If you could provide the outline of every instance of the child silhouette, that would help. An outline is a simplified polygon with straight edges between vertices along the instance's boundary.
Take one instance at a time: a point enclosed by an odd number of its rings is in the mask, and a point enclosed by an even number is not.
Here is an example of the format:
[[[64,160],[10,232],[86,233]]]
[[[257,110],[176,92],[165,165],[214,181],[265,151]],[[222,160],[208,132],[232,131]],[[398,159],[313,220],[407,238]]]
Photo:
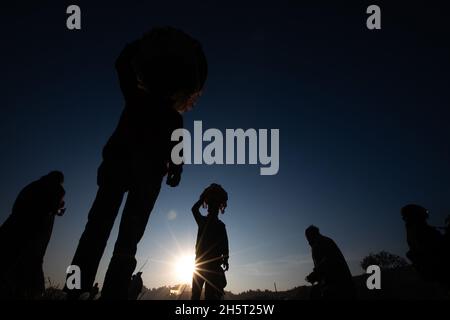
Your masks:
[[[203,285],[205,285],[205,300],[219,300],[223,297],[226,284],[226,280],[224,272],[229,270],[228,260],[229,256],[228,239],[225,224],[218,219],[219,211],[223,214],[227,205],[228,196],[226,191],[219,185],[214,183],[204,190],[199,199],[191,209],[198,227],[198,232],[196,244],[196,269],[194,273],[192,287],[192,300],[199,300],[200,298]],[[200,215],[200,206],[206,207],[208,212],[207,216]]]

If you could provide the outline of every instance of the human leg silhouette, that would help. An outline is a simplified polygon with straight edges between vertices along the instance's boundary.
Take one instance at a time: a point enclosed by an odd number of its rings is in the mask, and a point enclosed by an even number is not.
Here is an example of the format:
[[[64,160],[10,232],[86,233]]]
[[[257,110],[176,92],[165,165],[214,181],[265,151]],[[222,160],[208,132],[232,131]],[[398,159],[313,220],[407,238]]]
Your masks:
[[[206,272],[207,275],[206,278],[207,279],[205,285],[205,300],[218,300],[222,299],[223,295],[223,290],[221,282],[223,274],[220,274],[220,270],[211,269]]]
[[[191,300],[200,300],[201,294],[202,289],[205,282],[205,280],[201,275],[200,271],[199,271],[195,273],[194,273],[193,277],[192,286],[192,291]]]
[[[95,199],[88,216],[88,221],[81,237],[75,254],[73,259],[72,264],[80,267],[81,273],[81,290],[70,290],[66,289],[70,297],[77,298],[81,293],[90,291],[94,282],[98,267],[109,237],[125,193],[125,189],[115,186],[106,184],[100,186]]]
[[[215,285],[215,284],[209,281],[206,281],[205,286],[205,300],[221,300],[223,295],[223,293]]]
[[[135,255],[137,250],[137,245],[144,234],[149,217],[160,191],[161,183],[161,179],[153,179],[144,183],[134,184],[129,190],[119,229],[119,234],[114,248],[113,255],[106,274],[102,291],[102,298],[107,299],[127,299],[130,280],[136,265]]]

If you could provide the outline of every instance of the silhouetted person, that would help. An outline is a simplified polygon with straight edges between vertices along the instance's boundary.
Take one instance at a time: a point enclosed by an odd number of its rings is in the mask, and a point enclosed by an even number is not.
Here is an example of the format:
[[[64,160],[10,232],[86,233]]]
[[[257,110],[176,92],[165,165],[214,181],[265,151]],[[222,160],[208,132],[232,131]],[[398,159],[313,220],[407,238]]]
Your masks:
[[[98,294],[99,292],[99,290],[98,283],[95,283],[90,292],[88,300],[94,300]]]
[[[444,237],[444,242],[447,249],[447,251],[450,255],[450,214],[445,220],[445,225],[446,223]]]
[[[126,105],[116,129],[103,149],[103,161],[98,170],[97,184],[99,188],[94,202],[88,216],[88,221],[71,264],[80,266],[82,274],[81,281],[81,290],[66,290],[69,294],[69,298],[77,298],[83,292],[90,291],[96,275],[99,263],[124,196],[128,192],[127,200],[122,215],[118,236],[102,289],[102,298],[111,299],[127,299],[130,280],[136,265],[135,255],[138,243],[143,236],[148,219],[160,191],[163,178],[167,174],[167,184],[174,188],[180,181],[182,167],[173,163],[171,159],[171,149],[177,142],[171,142],[171,134],[175,129],[182,128],[183,124],[181,113],[190,110],[200,94],[206,78],[207,70],[206,60],[199,43],[183,32],[172,28],[155,28],[136,41],[126,46],[116,61],[116,69]]]
[[[129,300],[137,300],[142,291],[143,287],[142,272],[138,272],[134,275],[133,275],[130,283],[129,292]]]
[[[355,297],[354,284],[353,286],[352,276],[346,261],[341,251],[333,240],[325,236],[321,235],[318,228],[314,226],[311,226],[306,229],[305,234],[312,250],[312,256],[314,264],[314,271],[306,277],[307,281],[313,284],[318,283],[314,289],[319,291],[314,294],[316,298],[323,299],[351,299]]]
[[[445,285],[448,287],[450,283],[450,279],[448,274],[450,266],[449,261],[450,249],[446,244],[444,236],[434,227],[430,226],[427,222],[429,215],[428,210],[421,206],[414,204],[405,205],[401,210],[402,217],[405,222],[406,231],[409,250],[406,255],[422,278],[428,281],[435,281]]]
[[[199,300],[200,298],[203,285],[205,285],[205,300],[219,300],[223,298],[226,282],[225,273],[229,268],[228,260],[229,256],[228,239],[225,224],[218,219],[219,211],[223,214],[227,205],[228,196],[225,190],[219,184],[212,184],[204,190],[199,199],[191,209],[198,227],[198,232],[196,244],[196,268],[193,276],[192,291],[192,300]],[[206,207],[208,212],[207,216],[200,215],[200,206]]]
[[[58,171],[53,171],[37,180],[31,183],[21,190],[13,206],[11,214],[0,228],[0,297],[10,299],[32,299],[41,297],[45,289],[45,280],[42,266],[45,253],[52,233],[55,215],[62,215],[64,211],[64,199],[65,191],[62,185],[64,180],[63,174]]]

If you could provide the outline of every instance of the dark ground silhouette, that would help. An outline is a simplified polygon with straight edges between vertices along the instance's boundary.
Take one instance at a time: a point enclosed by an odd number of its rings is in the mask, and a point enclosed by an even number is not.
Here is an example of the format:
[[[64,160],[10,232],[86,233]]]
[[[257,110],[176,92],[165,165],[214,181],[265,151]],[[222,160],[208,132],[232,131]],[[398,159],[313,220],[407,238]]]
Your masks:
[[[366,284],[367,274],[356,275],[352,279],[356,294],[356,299],[363,300],[448,300],[450,296],[446,290],[439,284],[423,280],[412,266],[405,266],[399,268],[382,270],[382,290],[368,290]],[[284,291],[260,290],[256,289],[235,293],[229,291],[225,291],[224,300],[310,300],[311,297],[312,285],[303,285]],[[151,289],[144,287],[141,295],[140,300],[189,300],[191,297],[191,287],[187,285],[177,285],[173,286],[165,286]],[[47,288],[48,292],[47,298],[53,300],[64,299],[64,295],[61,290],[53,288]]]

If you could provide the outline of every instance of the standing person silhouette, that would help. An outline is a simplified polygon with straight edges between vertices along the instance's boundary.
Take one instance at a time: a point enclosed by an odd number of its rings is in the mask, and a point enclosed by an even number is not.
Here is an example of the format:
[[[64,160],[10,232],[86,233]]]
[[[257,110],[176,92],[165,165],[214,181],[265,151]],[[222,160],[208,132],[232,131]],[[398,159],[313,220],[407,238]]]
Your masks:
[[[182,167],[171,162],[171,150],[175,144],[171,140],[171,134],[175,129],[182,128],[183,124],[181,113],[190,110],[199,96],[207,77],[207,62],[200,44],[188,35],[174,28],[167,27],[153,29],[138,40],[126,46],[116,61],[116,65],[120,86],[124,96],[126,105],[116,129],[103,149],[103,161],[99,167],[97,180],[98,188],[97,194],[88,216],[88,221],[71,264],[81,267],[81,290],[71,290],[65,288],[69,299],[77,299],[82,292],[89,292],[95,279],[99,263],[124,196],[128,192],[127,200],[122,215],[118,236],[102,288],[102,299],[127,299],[130,280],[136,265],[135,255],[138,243],[143,236],[148,219],[160,191],[163,176],[167,175],[167,184],[175,188],[180,182]]]
[[[219,185],[214,183],[204,190],[199,199],[191,209],[198,227],[198,232],[196,244],[196,268],[193,276],[192,289],[192,300],[199,300],[200,298],[203,285],[205,285],[205,300],[219,300],[223,298],[224,293],[224,289],[227,284],[224,271],[228,271],[229,267],[228,261],[229,255],[228,239],[225,224],[218,219],[219,211],[223,214],[227,205],[228,197],[227,192]],[[207,217],[200,214],[200,206],[206,207],[208,211]]]

